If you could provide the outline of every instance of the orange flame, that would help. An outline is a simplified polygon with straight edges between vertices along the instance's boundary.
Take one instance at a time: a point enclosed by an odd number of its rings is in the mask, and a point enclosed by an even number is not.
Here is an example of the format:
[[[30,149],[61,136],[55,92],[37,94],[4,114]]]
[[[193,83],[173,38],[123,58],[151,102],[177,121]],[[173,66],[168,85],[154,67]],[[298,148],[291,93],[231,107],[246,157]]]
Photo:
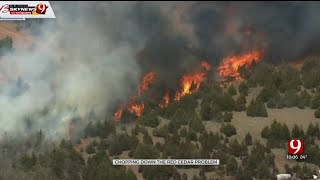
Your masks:
[[[238,80],[242,79],[241,78],[238,72],[238,68],[245,65],[246,66],[247,66],[253,62],[255,59],[255,61],[259,61],[261,57],[262,53],[261,52],[257,50],[252,50],[254,51],[249,52],[239,55],[235,55],[229,56],[223,59],[218,68],[218,74],[224,77],[234,77]]]
[[[129,103],[128,110],[130,113],[134,113],[137,117],[140,117],[142,114],[144,109],[144,105],[142,102],[141,104],[131,103],[130,105]]]
[[[116,112],[114,114],[114,119],[115,121],[119,121],[120,120],[123,113],[123,109],[124,110],[122,106],[120,106]]]
[[[156,78],[156,74],[154,72],[150,72],[144,76],[138,88],[138,90],[137,95],[133,96],[132,95],[129,99],[129,102],[126,107],[123,105],[121,105],[115,113],[114,115],[114,119],[115,121],[119,121],[121,118],[124,110],[127,109],[130,113],[134,114],[138,117],[140,117],[142,114],[144,109],[144,105],[143,103],[139,104],[133,102],[146,91],[147,91],[150,85],[154,82]]]
[[[149,73],[144,76],[142,81],[140,85],[139,84],[138,92],[138,96],[141,96],[144,91],[145,93],[146,89],[147,91],[150,85],[151,84],[155,81],[156,75],[154,72],[151,72]]]
[[[80,139],[80,143],[78,144],[73,146],[74,150],[78,152],[79,154],[81,151],[81,146],[86,143],[86,140],[81,138]]]
[[[159,107],[163,108],[168,106],[170,100],[169,93],[167,90],[163,98],[163,100],[159,105]]]
[[[181,89],[175,95],[175,100],[179,100],[184,96],[188,94],[191,94],[197,91],[199,88],[202,82],[206,80],[206,76],[211,67],[207,62],[201,62],[195,69],[193,72],[183,75],[180,81],[180,85]]]

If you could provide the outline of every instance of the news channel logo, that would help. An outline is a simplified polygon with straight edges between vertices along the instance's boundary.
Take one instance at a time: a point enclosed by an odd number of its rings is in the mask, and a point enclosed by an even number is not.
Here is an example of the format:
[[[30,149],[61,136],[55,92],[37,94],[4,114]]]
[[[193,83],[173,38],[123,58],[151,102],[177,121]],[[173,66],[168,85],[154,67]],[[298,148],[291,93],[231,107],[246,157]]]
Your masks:
[[[304,154],[304,141],[299,139],[290,139],[292,140],[288,140],[287,145],[287,159],[290,160],[303,160],[307,158],[307,156],[308,155]]]
[[[30,18],[56,18],[53,10],[49,2],[50,1],[0,1],[0,20],[24,20]]]

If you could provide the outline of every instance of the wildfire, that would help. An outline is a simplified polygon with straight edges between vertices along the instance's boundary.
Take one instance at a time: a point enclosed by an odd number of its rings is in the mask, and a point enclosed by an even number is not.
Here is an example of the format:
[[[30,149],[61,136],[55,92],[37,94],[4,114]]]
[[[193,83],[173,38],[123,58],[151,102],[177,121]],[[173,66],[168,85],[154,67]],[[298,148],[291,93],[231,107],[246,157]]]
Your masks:
[[[242,79],[241,78],[238,72],[238,68],[242,66],[246,66],[250,64],[255,60],[255,61],[259,61],[261,57],[262,53],[261,52],[257,50],[255,50],[239,55],[235,55],[229,56],[223,59],[218,68],[218,74],[224,77],[234,77],[238,80]]]
[[[142,103],[139,104],[134,101],[140,96],[146,91],[147,91],[150,85],[154,82],[156,78],[156,74],[154,72],[150,72],[144,76],[139,86],[137,91],[137,95],[131,96],[129,99],[129,104],[128,102],[127,106],[121,105],[115,113],[114,115],[114,119],[115,121],[119,121],[121,118],[124,110],[127,109],[130,113],[134,114],[138,117],[140,117],[142,115],[144,108],[144,104]]]
[[[81,152],[82,146],[86,144],[87,142],[87,140],[85,139],[80,138],[80,143],[76,145],[73,146],[74,150],[78,152],[79,154]]]
[[[207,73],[210,71],[211,67],[207,62],[201,62],[194,70],[183,75],[180,81],[180,89],[175,95],[175,100],[180,100],[183,96],[196,92],[199,88],[202,82],[206,80]],[[124,111],[127,110],[129,113],[134,114],[138,117],[142,116],[144,108],[144,103],[136,103],[136,99],[141,96],[144,92],[148,90],[150,85],[155,82],[156,76],[155,72],[150,72],[144,76],[139,86],[137,91],[137,95],[131,96],[128,101],[129,102],[125,105],[121,105],[115,113],[114,118],[115,122],[120,120],[122,116]],[[158,105],[162,108],[167,107],[170,101],[170,96],[168,91],[166,91],[165,96],[164,94],[163,101]]]
[[[129,112],[132,113],[136,114],[137,117],[140,117],[142,115],[144,107],[144,104],[143,103],[139,104],[133,103],[131,104],[129,104],[128,109]]]
[[[115,121],[119,121],[120,120],[123,113],[124,108],[121,106],[120,106],[117,111],[116,111],[114,115],[114,119]]]
[[[183,96],[196,92],[199,88],[202,82],[206,80],[206,76],[211,67],[207,62],[201,62],[195,69],[193,72],[183,75],[180,81],[180,87],[181,87],[180,91],[177,92],[175,96],[175,100],[180,100]]]
[[[167,91],[164,96],[163,99],[163,100],[159,105],[159,107],[163,108],[168,106],[170,100],[169,93],[168,91]]]
[[[154,72],[149,72],[151,73],[146,74],[142,80],[142,81],[138,89],[138,96],[141,96],[143,93],[144,91],[145,93],[146,89],[147,91],[150,85],[151,84],[155,81],[156,75]]]

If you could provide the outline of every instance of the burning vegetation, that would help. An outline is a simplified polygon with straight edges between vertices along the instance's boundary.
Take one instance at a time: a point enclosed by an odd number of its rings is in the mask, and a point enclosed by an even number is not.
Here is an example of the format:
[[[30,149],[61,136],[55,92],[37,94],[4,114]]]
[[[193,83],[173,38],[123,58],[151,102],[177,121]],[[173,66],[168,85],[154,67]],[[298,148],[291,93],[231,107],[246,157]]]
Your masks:
[[[127,105],[121,105],[115,113],[114,116],[114,120],[118,121],[120,120],[125,109],[127,109],[131,114],[135,114],[138,118],[139,117],[142,115],[144,108],[144,103],[137,103],[135,102],[137,98],[141,96],[144,92],[148,90],[149,86],[154,82],[156,78],[156,74],[153,72],[149,72],[151,73],[147,73],[143,78],[138,88],[137,95],[129,97],[129,103],[128,101]]]
[[[238,69],[241,67],[245,66],[246,67],[250,65],[254,61],[260,61],[261,55],[262,57],[262,52],[258,50],[254,50],[238,55],[232,55],[227,57],[223,59],[218,68],[218,72],[220,76],[225,77],[232,77],[236,79],[237,80],[241,80],[240,74],[238,73]]]
[[[174,100],[178,101],[179,100],[186,95],[191,94],[197,92],[200,86],[207,78],[208,73],[211,69],[211,65],[204,61],[199,64],[190,72],[185,73],[181,78],[179,84],[180,89],[175,93]],[[153,72],[149,72],[151,73],[146,74],[142,80],[138,88],[138,92],[136,96],[131,96],[126,106],[122,105],[117,110],[114,115],[114,120],[119,121],[122,116],[124,111],[127,110],[130,114],[134,114],[136,117],[140,117],[143,113],[144,107],[144,102],[136,103],[136,99],[149,89],[150,85],[154,83],[157,75]],[[161,102],[159,103],[159,107],[162,108],[167,107],[170,102],[170,95],[169,91],[166,91],[163,97]]]
[[[163,108],[168,106],[168,105],[170,101],[170,96],[168,91],[166,91],[166,92],[161,103],[160,102],[159,107]]]
[[[206,80],[206,77],[209,70],[210,72],[211,66],[206,62],[201,62],[195,69],[194,71],[190,73],[185,73],[187,74],[183,75],[180,81],[180,85],[181,89],[175,95],[175,100],[180,100],[183,96],[196,92],[199,88],[202,82]]]
[[[253,51],[246,52],[239,55],[232,55],[225,57],[217,68],[218,74],[225,78],[232,78],[236,80],[241,80],[241,77],[237,70],[242,67],[250,68],[250,65],[254,62],[259,62],[262,56],[262,52],[258,50],[251,50]],[[186,73],[180,78],[179,83],[179,90],[177,90],[172,98],[174,101],[178,101],[185,96],[193,93],[197,92],[203,82],[207,80],[208,73],[211,69],[211,65],[206,61],[202,61],[192,70]],[[156,72],[150,72],[145,75],[142,80],[139,86],[138,85],[137,95],[130,97],[126,105],[121,105],[115,113],[114,116],[114,120],[119,121],[122,116],[124,111],[128,112],[135,115],[137,117],[141,117],[143,113],[145,105],[144,102],[136,102],[137,98],[143,95],[155,81],[156,79]],[[170,102],[170,91],[166,90],[164,94],[161,101],[158,105],[161,109],[167,107]]]

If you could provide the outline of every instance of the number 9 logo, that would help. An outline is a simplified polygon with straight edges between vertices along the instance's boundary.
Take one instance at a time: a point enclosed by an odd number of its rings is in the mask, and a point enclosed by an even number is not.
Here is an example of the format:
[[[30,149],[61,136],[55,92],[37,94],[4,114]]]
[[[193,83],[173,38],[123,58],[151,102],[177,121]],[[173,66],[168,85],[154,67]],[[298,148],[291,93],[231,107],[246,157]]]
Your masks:
[[[298,140],[296,140],[297,144],[297,146],[294,145],[295,140],[292,140],[290,143],[290,147],[294,150],[296,151],[292,154],[296,154],[298,151],[299,153],[299,151],[301,148],[301,142]]]
[[[46,6],[45,4],[39,3],[41,4],[37,4],[36,7],[36,12],[39,14],[45,14],[46,12],[47,7]]]
[[[304,150],[304,146],[303,148],[304,145],[303,140],[299,140],[295,139],[296,140],[289,140],[288,143],[288,154],[294,154],[294,155],[298,154],[302,154]]]

